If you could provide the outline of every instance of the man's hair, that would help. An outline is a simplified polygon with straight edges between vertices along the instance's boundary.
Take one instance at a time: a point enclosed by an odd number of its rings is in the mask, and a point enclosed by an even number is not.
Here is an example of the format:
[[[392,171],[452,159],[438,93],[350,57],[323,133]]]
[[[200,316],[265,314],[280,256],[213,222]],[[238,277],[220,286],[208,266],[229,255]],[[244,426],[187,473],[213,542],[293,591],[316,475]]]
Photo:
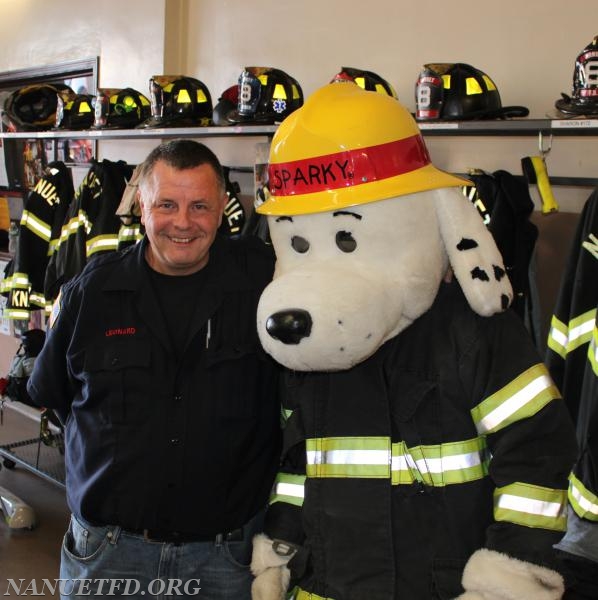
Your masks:
[[[205,145],[194,140],[180,139],[174,139],[159,145],[152,150],[140,166],[138,184],[140,190],[149,184],[156,163],[162,161],[177,170],[184,170],[207,164],[213,169],[222,192],[226,191],[225,179],[222,166],[216,155]]]

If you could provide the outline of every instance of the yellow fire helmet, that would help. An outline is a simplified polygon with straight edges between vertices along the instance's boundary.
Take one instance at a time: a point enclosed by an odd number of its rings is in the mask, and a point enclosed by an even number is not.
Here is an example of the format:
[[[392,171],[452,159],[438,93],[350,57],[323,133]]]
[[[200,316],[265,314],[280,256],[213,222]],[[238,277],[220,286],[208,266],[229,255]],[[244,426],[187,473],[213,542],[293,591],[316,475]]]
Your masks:
[[[332,82],[313,93],[303,106],[284,119],[274,135],[270,150],[266,201],[255,210],[262,215],[296,215],[316,213],[339,209],[436,188],[462,186],[470,183],[433,166],[419,128],[410,113],[394,98],[385,94],[364,90],[353,82]]]

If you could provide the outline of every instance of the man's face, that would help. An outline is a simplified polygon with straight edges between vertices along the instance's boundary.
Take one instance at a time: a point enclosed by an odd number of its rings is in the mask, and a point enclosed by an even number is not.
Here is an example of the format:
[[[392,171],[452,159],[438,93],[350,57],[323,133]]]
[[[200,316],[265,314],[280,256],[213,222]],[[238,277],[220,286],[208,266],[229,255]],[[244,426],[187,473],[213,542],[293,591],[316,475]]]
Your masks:
[[[154,167],[150,183],[145,191],[150,197],[141,198],[141,217],[149,242],[146,258],[149,264],[154,270],[167,275],[187,275],[197,272],[207,264],[209,256],[209,248],[213,242],[220,224],[227,197],[218,184],[217,178],[211,166],[206,164],[183,170],[177,170],[162,161],[158,161]]]

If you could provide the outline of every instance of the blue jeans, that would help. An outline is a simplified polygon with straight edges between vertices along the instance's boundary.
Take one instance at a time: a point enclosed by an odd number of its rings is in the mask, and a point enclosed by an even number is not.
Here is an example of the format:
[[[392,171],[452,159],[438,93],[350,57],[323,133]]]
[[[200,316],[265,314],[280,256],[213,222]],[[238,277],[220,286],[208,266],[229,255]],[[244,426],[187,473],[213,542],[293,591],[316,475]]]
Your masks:
[[[116,526],[94,526],[72,517],[62,545],[60,575],[60,595],[63,600],[88,599],[104,596],[120,596],[139,599],[190,598],[197,600],[250,600],[250,589],[253,578],[249,569],[253,535],[261,530],[264,514],[260,513],[243,528],[243,541],[225,541],[220,535],[210,542],[166,543],[147,540],[141,535],[129,533]]]

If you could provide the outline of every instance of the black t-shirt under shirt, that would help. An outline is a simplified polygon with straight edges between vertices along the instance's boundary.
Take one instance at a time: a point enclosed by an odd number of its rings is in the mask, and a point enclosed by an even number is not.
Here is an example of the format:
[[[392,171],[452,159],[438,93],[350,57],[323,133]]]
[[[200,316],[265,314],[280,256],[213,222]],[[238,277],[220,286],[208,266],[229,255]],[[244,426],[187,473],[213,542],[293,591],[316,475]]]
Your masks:
[[[188,339],[189,331],[189,325],[198,303],[198,299],[205,285],[205,273],[206,267],[190,275],[169,275],[160,273],[154,270],[146,263],[150,276],[151,282],[161,309],[177,358],[181,357]]]

